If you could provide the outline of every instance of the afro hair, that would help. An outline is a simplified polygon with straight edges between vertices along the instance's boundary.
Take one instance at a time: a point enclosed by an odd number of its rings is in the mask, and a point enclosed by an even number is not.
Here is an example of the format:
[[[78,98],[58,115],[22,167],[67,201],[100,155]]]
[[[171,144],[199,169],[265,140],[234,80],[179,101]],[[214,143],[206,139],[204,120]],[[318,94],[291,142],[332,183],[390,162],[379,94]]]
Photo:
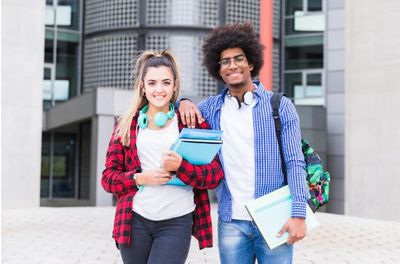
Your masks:
[[[257,77],[263,65],[263,51],[264,47],[261,43],[256,33],[252,24],[248,22],[242,24],[238,23],[225,25],[216,28],[208,34],[202,47],[203,55],[203,63],[211,75],[218,80],[223,81],[219,73],[220,67],[219,63],[220,59],[220,55],[224,50],[232,48],[240,48],[243,50],[247,60],[253,67],[251,74],[252,78]]]

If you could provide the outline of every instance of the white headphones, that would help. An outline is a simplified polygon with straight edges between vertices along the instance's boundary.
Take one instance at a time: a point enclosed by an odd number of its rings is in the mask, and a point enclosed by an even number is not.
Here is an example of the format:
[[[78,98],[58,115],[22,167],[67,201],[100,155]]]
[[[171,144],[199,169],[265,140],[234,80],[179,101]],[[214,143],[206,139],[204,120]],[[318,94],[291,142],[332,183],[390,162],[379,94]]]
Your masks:
[[[242,100],[240,100],[238,96],[234,96],[230,95],[229,91],[228,90],[227,94],[230,99],[236,101],[237,105],[237,109],[240,109],[241,107],[241,101],[246,105],[251,105],[253,103],[254,97],[253,91],[248,91],[242,94]]]

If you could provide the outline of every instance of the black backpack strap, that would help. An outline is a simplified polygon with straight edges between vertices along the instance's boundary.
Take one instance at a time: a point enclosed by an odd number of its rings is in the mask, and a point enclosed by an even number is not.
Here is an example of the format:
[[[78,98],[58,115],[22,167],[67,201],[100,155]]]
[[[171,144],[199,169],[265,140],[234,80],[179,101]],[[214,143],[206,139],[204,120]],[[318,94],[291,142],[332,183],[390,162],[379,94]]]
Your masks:
[[[282,171],[284,175],[284,178],[286,184],[287,182],[287,178],[286,165],[284,160],[282,142],[281,138],[281,134],[282,126],[279,114],[279,109],[281,100],[284,95],[283,93],[273,93],[272,98],[271,96],[270,102],[272,107],[273,117],[275,125],[275,130],[279,148],[281,163]]]

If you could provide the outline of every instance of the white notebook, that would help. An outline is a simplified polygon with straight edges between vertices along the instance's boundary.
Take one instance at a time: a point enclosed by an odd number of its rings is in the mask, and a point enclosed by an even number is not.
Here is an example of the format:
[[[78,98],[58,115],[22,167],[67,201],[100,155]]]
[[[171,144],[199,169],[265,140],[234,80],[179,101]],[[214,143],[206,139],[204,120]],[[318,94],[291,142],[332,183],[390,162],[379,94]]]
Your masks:
[[[289,188],[287,185],[275,191],[261,197],[249,203],[245,206],[247,210],[264,239],[270,249],[273,249],[287,242],[288,237],[288,233],[284,233],[280,238],[276,236],[286,222],[291,216],[292,200]],[[306,219],[307,232],[320,225],[315,215],[307,203]]]

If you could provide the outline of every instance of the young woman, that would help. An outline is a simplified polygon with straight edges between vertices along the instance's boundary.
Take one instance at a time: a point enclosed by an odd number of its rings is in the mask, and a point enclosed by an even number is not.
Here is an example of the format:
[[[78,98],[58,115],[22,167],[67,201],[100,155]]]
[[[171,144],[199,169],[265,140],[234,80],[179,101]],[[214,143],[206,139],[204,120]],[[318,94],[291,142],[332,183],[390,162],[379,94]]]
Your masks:
[[[119,119],[112,135],[106,157],[106,168],[103,173],[102,185],[105,190],[114,194],[118,200],[114,224],[113,237],[118,245],[124,263],[184,263],[188,253],[192,233],[198,240],[200,249],[212,246],[212,229],[209,200],[207,189],[215,189],[223,177],[223,171],[217,157],[209,165],[193,165],[189,163],[178,154],[169,150],[183,127],[178,114],[173,107],[179,92],[179,78],[175,59],[169,51],[158,52],[146,51],[138,57],[134,71],[134,101],[128,112]],[[172,172],[188,186],[179,186],[166,184],[171,178]],[[209,128],[203,121],[200,128]]]

